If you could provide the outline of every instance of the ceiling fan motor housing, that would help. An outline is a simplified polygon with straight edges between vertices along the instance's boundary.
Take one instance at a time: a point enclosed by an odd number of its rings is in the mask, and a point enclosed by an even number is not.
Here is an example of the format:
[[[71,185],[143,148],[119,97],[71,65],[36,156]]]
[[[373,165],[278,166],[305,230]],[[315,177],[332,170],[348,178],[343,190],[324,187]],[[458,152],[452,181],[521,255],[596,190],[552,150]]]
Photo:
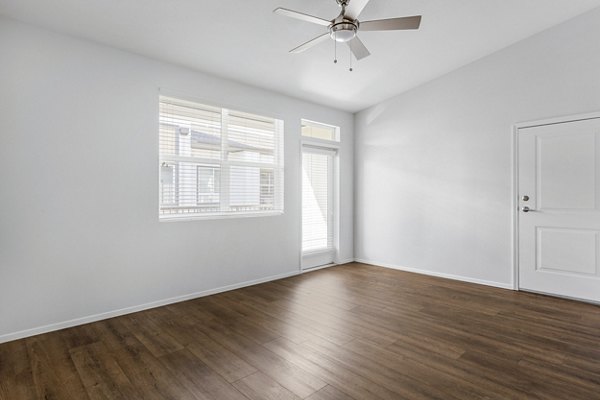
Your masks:
[[[339,42],[347,42],[353,39],[356,35],[358,28],[358,21],[342,20],[344,21],[333,23],[329,28],[331,38]]]

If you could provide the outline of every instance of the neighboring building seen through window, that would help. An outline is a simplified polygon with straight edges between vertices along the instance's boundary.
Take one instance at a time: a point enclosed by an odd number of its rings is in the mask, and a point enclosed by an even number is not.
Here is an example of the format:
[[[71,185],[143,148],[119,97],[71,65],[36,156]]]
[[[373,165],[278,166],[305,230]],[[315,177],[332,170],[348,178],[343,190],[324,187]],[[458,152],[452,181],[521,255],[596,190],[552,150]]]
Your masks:
[[[160,180],[160,218],[171,218],[218,215],[264,214],[283,211],[283,121],[266,117],[204,105],[184,100],[161,96],[159,122]]]

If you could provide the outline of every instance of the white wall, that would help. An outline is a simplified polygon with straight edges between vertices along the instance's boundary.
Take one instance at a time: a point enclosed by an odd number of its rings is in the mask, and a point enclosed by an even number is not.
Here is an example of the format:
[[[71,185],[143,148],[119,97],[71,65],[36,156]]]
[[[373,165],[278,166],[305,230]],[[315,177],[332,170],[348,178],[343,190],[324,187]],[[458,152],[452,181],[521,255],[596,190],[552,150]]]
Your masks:
[[[109,48],[0,18],[0,180],[2,189],[0,195],[0,342],[43,330],[59,327],[63,322],[119,310],[250,281],[294,273],[299,271],[301,203],[300,184],[300,118],[341,126],[342,138],[341,161],[341,217],[340,260],[353,258],[353,115]],[[285,123],[285,212],[284,216],[185,222],[158,222],[158,91],[159,86],[216,104],[284,119]],[[244,60],[237,60],[242,69]]]
[[[461,277],[465,279],[505,286],[511,285],[512,260],[511,237],[511,141],[513,123],[600,110],[600,9],[589,13],[537,35],[420,87],[358,113],[355,119],[355,187],[355,255],[359,259],[387,265]]]

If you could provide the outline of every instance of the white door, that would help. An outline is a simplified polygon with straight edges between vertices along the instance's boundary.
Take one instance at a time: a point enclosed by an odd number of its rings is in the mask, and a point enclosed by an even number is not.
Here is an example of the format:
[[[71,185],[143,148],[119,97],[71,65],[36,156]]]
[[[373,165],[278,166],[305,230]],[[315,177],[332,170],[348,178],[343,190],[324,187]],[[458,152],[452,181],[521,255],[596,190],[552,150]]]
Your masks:
[[[336,255],[334,244],[334,163],[336,154],[334,151],[304,146],[302,154],[302,268],[306,269],[333,263]]]
[[[600,118],[518,129],[518,179],[519,285],[521,289],[592,301],[600,303],[600,269],[599,264],[600,232]]]

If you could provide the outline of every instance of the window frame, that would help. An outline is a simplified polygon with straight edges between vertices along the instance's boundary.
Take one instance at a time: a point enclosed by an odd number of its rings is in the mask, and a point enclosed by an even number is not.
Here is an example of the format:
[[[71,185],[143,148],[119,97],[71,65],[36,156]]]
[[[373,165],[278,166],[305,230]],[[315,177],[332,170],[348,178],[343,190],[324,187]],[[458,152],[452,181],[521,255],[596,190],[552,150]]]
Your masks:
[[[285,125],[283,119],[254,112],[250,112],[225,106],[216,106],[208,102],[183,96],[159,93],[158,104],[171,101],[196,104],[200,107],[205,107],[220,110],[221,115],[220,136],[221,142],[219,146],[220,158],[210,158],[162,154],[160,132],[162,112],[158,109],[158,121],[159,141],[158,145],[159,175],[158,217],[160,222],[188,221],[199,220],[276,216],[285,214],[285,168],[284,155]],[[218,211],[211,212],[163,213],[164,208],[201,208],[202,204],[186,206],[178,206],[177,194],[179,190],[176,176],[173,177],[173,193],[175,204],[163,206],[162,201],[164,194],[161,176],[161,167],[173,165],[175,176],[178,162],[187,162],[193,165],[196,170],[200,168],[212,168],[219,171],[220,178],[219,189],[215,194],[220,200],[216,203],[205,203],[206,208],[219,207]],[[273,121],[274,127],[273,162],[229,160],[228,127],[228,116],[230,112],[236,114],[247,114]],[[261,178],[264,170],[271,170],[273,177],[273,209],[265,210],[257,210],[235,211],[231,210],[228,196],[231,186],[231,178],[230,171],[232,167],[243,167],[258,168],[258,185],[257,189],[259,196],[257,204],[252,206],[259,207],[264,206],[260,197],[262,190],[262,182]],[[197,200],[200,193],[197,174],[195,190]],[[227,203],[223,203],[224,192],[227,199]],[[279,184],[274,184],[277,178],[281,180]]]

